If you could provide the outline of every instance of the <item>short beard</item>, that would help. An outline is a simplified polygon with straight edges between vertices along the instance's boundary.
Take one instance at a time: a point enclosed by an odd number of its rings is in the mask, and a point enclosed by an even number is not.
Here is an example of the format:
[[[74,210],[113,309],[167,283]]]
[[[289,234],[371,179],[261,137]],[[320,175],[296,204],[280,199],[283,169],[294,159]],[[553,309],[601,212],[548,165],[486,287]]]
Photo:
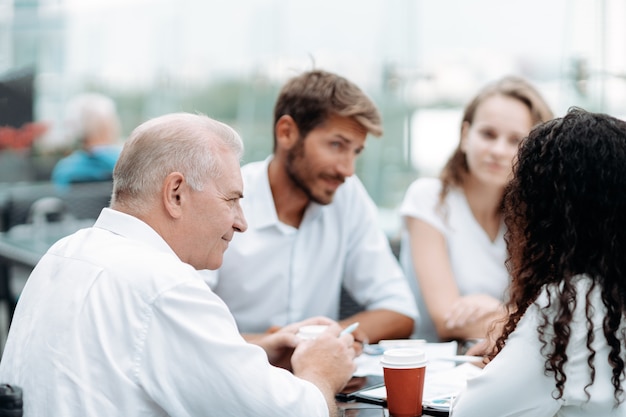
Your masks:
[[[306,195],[309,200],[321,205],[326,205],[330,203],[326,201],[322,201],[314,195],[313,195],[309,186],[302,179],[297,170],[298,160],[303,161],[305,158],[304,138],[299,137],[293,148],[288,151],[286,161],[286,172],[291,181]]]

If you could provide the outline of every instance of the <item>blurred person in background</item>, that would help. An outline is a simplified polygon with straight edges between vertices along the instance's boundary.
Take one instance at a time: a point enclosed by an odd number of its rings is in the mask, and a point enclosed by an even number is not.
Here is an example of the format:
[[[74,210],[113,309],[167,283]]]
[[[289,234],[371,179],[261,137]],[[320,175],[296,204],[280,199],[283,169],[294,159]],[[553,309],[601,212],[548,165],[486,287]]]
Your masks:
[[[502,315],[502,304],[510,279],[505,263],[506,249],[504,238],[505,228],[502,218],[502,201],[504,189],[511,176],[512,164],[520,142],[536,124],[552,118],[552,112],[537,90],[524,79],[510,76],[496,81],[484,87],[466,106],[462,119],[459,144],[444,167],[439,178],[419,178],[409,186],[400,208],[403,224],[400,261],[415,295],[419,316],[414,336],[432,342],[484,338],[491,323]]]
[[[415,303],[403,273],[378,222],[377,208],[361,182],[354,174],[357,157],[364,149],[368,132],[379,137],[382,133],[381,119],[377,108],[358,86],[341,76],[321,70],[311,70],[294,77],[281,88],[274,110],[274,153],[265,160],[245,165],[242,170],[247,196],[241,204],[250,226],[247,233],[235,236],[221,268],[206,280],[231,309],[241,331],[250,339],[291,322],[314,316],[325,316],[335,320],[339,319],[342,286],[364,310],[340,321],[343,327],[355,322],[361,323],[354,334],[356,340],[374,342],[383,339],[407,338],[411,334],[416,313]]]
[[[51,176],[52,181],[60,187],[65,187],[72,183],[83,182],[108,181],[112,180],[112,172],[121,150],[120,135],[120,122],[115,103],[111,98],[97,93],[85,93],[74,97],[68,104],[66,110],[66,122],[65,126],[76,149],[69,155],[59,160],[53,169]]]
[[[503,212],[508,231],[505,237],[509,254],[508,263],[513,279],[506,309],[509,314],[490,360],[478,377],[469,380],[465,391],[459,397],[452,414],[456,417],[626,416],[624,400],[624,384],[626,333],[626,193],[626,123],[605,114],[596,114],[573,108],[563,117],[544,123],[533,130],[520,149],[512,180],[505,193]]]
[[[248,228],[239,202],[244,192],[239,162],[244,148],[238,134],[229,127],[205,116],[181,113],[158,117],[139,126],[125,144],[113,175],[113,194],[110,208],[104,208],[94,226],[79,231],[53,245],[34,269],[19,299],[0,365],[0,380],[23,387],[25,416],[183,416],[334,416],[337,408],[334,397],[355,372],[353,338],[350,334],[339,335],[341,327],[327,318],[315,318],[289,325],[250,344],[241,337],[234,319],[223,301],[208,288],[198,270],[218,268],[233,236]],[[329,324],[329,329],[315,340],[300,341],[296,334],[300,326],[307,324]]]

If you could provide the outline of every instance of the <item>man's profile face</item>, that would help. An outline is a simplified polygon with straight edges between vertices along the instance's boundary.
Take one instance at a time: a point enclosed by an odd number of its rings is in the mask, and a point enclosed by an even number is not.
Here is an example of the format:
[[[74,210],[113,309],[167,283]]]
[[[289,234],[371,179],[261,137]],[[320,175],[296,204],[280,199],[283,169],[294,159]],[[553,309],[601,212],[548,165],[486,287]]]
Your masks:
[[[324,205],[331,203],[336,191],[346,178],[354,174],[356,158],[363,151],[367,134],[367,130],[353,119],[332,114],[323,124],[310,131],[306,137],[298,139],[292,148],[288,150],[286,165],[287,174],[294,184],[304,191],[311,201]]]
[[[189,235],[194,255],[192,265],[197,269],[217,269],[222,265],[223,255],[233,237],[235,232],[244,232],[248,227],[239,201],[243,196],[243,183],[238,158],[233,152],[223,151],[220,160],[222,174],[219,178],[209,179],[202,190],[191,192],[189,218],[191,219]]]

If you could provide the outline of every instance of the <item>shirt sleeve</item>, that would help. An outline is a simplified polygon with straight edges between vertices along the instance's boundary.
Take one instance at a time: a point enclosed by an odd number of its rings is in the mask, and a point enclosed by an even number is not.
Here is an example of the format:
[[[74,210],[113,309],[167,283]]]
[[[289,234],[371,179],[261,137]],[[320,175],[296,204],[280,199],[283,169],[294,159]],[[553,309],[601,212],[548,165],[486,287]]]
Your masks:
[[[166,411],[167,415],[179,417],[211,415],[230,416],[265,416],[269,417],[302,415],[328,417],[328,407],[321,391],[311,383],[296,377],[288,371],[270,365],[264,350],[256,345],[246,343],[240,336],[232,316],[223,302],[198,279],[194,284],[182,284],[160,295],[148,315],[145,338],[137,342],[138,348],[136,368],[139,384],[143,386],[148,395]]]
[[[362,305],[368,310],[381,309],[391,310],[415,319],[417,318],[417,309],[413,295],[406,279],[396,258],[391,250],[388,239],[379,224],[377,214],[377,208],[360,182],[355,181],[354,193],[351,198],[353,203],[346,216],[346,221],[351,223],[348,253],[345,264],[344,286],[356,301]]]
[[[452,417],[471,417],[480,415],[482,417],[505,417],[509,416],[524,417],[553,417],[561,407],[561,401],[551,397],[555,389],[555,382],[552,375],[546,375],[544,369],[545,358],[540,353],[541,348],[537,332],[537,305],[531,305],[516,329],[510,336],[505,347],[485,368],[480,375],[468,381],[466,390],[460,395],[453,409]]]
[[[443,213],[442,209],[439,204],[439,197],[441,190],[441,180],[434,178],[420,178],[415,181],[409,186],[399,209],[400,215],[405,218],[410,217],[419,219],[431,225],[441,232],[445,233],[445,227]]]

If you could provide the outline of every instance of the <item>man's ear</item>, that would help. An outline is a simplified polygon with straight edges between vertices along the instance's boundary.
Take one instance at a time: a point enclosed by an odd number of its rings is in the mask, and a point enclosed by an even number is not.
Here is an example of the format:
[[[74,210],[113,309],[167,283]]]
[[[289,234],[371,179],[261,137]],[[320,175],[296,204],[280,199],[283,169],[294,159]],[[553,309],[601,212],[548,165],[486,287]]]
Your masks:
[[[280,117],[275,126],[276,139],[278,148],[286,149],[290,149],[298,140],[300,136],[298,127],[292,117],[288,115],[284,115]]]
[[[166,177],[163,183],[162,196],[165,209],[173,218],[178,218],[182,216],[182,203],[185,197],[184,192],[187,189],[184,186],[184,175],[178,172],[173,172]]]

